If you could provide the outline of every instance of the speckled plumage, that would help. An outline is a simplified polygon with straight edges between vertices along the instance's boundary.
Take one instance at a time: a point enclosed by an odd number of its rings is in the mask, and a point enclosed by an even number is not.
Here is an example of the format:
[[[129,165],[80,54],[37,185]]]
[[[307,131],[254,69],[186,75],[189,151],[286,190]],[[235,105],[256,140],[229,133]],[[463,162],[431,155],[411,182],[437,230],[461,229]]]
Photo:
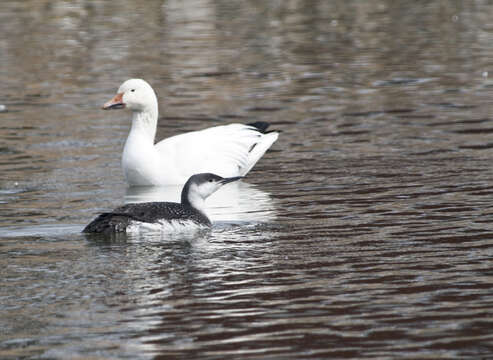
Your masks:
[[[211,223],[207,216],[198,210],[188,205],[183,205],[178,203],[166,202],[147,202],[145,203],[128,204],[115,209],[111,212],[103,213],[100,215],[84,228],[83,232],[88,233],[101,233],[124,232],[132,222],[156,223],[160,221],[169,221],[176,220],[191,221],[199,225],[210,227]]]

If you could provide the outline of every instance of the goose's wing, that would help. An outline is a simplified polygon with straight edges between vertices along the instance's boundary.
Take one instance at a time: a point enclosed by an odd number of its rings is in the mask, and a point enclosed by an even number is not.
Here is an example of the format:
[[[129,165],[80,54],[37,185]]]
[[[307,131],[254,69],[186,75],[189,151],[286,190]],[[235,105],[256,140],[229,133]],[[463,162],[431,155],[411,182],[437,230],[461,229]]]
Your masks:
[[[278,132],[264,133],[262,129],[252,125],[234,124],[218,126],[174,136],[166,139],[156,144],[156,148],[163,159],[172,160],[174,164],[174,169],[185,178],[197,173],[206,172],[211,172],[224,177],[243,176],[248,172],[278,137]]]

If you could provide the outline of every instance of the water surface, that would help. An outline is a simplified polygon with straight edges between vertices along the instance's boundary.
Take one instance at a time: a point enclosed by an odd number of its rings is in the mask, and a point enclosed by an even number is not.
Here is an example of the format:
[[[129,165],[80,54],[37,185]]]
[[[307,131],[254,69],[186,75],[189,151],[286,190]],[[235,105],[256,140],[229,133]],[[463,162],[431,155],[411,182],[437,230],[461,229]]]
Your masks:
[[[5,359],[162,359],[166,358],[249,359],[484,359],[493,352],[492,254],[493,136],[492,105],[493,5],[491,1],[410,2],[406,1],[150,1],[144,6],[133,1],[3,1],[0,5],[0,102],[10,111],[0,113],[0,358]],[[216,223],[212,230],[193,234],[140,234],[105,237],[80,235],[81,230],[96,214],[130,201],[177,200],[179,189],[127,189],[120,168],[120,156],[129,125],[130,114],[124,111],[103,112],[98,108],[113,95],[120,83],[133,76],[147,79],[158,93],[160,108],[158,138],[230,122],[269,121],[282,135],[243,183],[223,189],[210,199],[209,212]]]

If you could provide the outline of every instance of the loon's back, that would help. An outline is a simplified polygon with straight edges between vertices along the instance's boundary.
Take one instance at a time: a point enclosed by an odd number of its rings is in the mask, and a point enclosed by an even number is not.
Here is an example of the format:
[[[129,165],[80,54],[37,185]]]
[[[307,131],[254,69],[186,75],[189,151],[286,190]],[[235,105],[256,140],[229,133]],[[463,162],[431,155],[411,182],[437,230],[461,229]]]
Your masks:
[[[202,226],[211,226],[211,222],[203,213],[189,205],[169,202],[148,202],[144,203],[128,204],[117,208],[110,212],[103,213],[86,226],[83,231],[85,233],[103,233],[126,232],[129,226],[136,223],[153,223],[166,222],[170,223],[175,222],[180,222]]]

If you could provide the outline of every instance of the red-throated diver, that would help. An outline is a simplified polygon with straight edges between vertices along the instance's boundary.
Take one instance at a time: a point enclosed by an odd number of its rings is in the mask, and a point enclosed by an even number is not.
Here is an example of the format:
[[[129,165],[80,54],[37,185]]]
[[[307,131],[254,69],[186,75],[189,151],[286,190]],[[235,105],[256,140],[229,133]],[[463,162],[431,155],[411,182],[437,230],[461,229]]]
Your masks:
[[[157,224],[163,227],[170,226],[176,230],[188,227],[211,227],[211,222],[204,212],[205,199],[226,184],[240,179],[243,177],[236,177],[224,178],[211,173],[202,173],[191,176],[184,186],[181,195],[181,203],[165,202],[151,202],[127,204],[117,208],[110,212],[103,213],[86,226],[83,230],[84,233],[105,233],[126,232],[131,227],[138,227],[147,224]]]

